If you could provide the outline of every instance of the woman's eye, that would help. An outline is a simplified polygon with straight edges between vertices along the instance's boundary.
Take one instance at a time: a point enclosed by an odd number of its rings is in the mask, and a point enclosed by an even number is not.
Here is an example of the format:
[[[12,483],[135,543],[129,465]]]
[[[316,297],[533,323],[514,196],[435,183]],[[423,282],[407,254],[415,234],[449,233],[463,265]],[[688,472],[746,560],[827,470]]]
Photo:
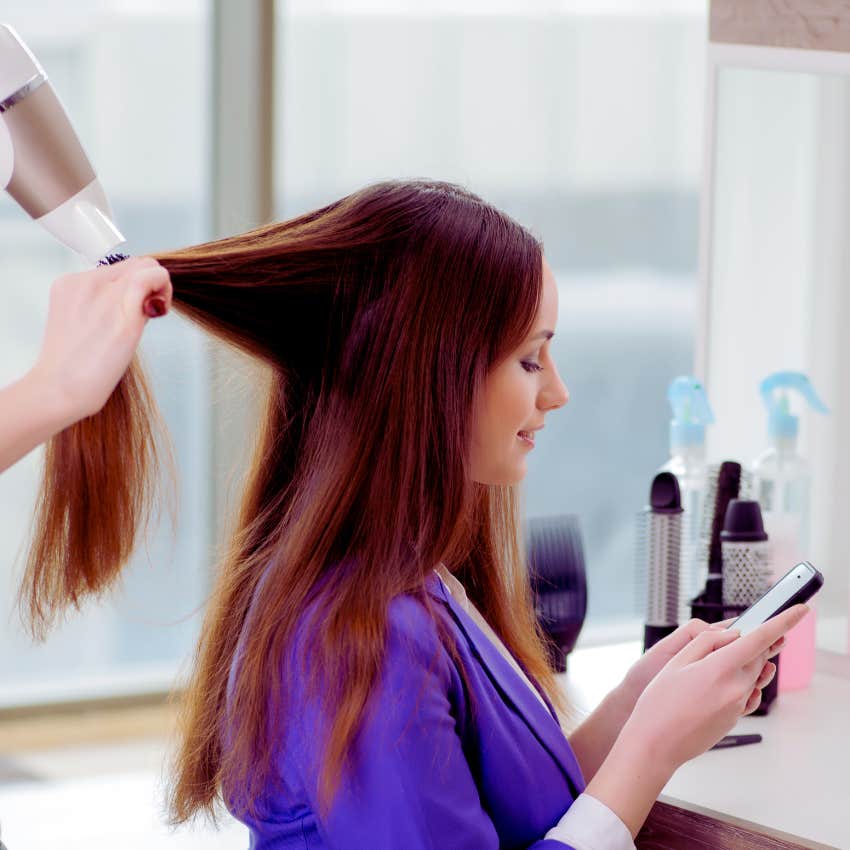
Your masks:
[[[528,372],[539,372],[544,368],[539,364],[532,361],[521,361],[522,367]]]

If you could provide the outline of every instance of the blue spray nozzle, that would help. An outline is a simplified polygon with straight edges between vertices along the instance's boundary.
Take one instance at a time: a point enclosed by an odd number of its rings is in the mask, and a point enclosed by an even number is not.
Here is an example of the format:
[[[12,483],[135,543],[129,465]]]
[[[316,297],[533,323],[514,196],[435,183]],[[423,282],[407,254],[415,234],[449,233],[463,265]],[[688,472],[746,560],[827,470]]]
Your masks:
[[[705,439],[705,425],[714,423],[715,419],[703,384],[693,376],[679,376],[670,383],[667,394],[673,413],[673,417],[670,423],[670,446],[688,446],[703,444]]]
[[[799,428],[799,417],[792,414],[787,390],[794,390],[800,393],[808,402],[811,408],[822,413],[829,413],[829,410],[816,393],[807,375],[801,372],[782,371],[770,374],[760,383],[760,393],[768,412],[768,427],[770,436],[777,438],[796,438]]]

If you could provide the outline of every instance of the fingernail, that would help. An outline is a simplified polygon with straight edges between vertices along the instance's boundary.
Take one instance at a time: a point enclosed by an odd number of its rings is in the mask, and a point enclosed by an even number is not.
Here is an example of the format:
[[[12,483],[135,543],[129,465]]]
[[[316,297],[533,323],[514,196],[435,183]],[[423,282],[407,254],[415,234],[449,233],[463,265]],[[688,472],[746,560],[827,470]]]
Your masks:
[[[147,316],[151,318],[155,318],[164,315],[167,311],[166,303],[165,300],[159,297],[152,297],[147,300],[144,307],[144,311]]]

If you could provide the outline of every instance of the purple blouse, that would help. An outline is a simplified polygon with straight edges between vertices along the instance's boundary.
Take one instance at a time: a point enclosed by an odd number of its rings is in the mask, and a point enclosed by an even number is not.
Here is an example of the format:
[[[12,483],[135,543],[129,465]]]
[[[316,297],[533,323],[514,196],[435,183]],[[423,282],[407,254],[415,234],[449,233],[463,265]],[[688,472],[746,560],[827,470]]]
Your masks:
[[[292,682],[294,703],[299,708],[282,728],[275,756],[280,783],[268,784],[259,802],[260,816],[256,819],[237,814],[248,826],[253,850],[466,850],[543,850],[586,849],[545,835],[558,823],[586,786],[581,770],[549,700],[540,701],[434,573],[428,579],[428,591],[438,602],[438,614],[453,631],[475,700],[475,713],[458,669],[438,639],[436,627],[421,603],[413,597],[399,596],[389,606],[387,645],[383,671],[375,685],[374,701],[353,749],[351,763],[327,819],[318,818],[318,780],[324,719],[316,706],[306,701],[300,676]],[[626,836],[617,846],[633,846],[623,823],[604,806]],[[295,644],[309,638],[305,628],[298,629]]]

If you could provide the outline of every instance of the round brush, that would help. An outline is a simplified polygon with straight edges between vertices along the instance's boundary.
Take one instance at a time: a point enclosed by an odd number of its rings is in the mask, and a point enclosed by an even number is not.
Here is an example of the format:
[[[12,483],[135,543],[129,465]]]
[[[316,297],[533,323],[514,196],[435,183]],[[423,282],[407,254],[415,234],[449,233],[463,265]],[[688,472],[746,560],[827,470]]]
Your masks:
[[[658,641],[676,629],[678,624],[678,614],[683,507],[678,482],[673,473],[663,472],[656,475],[651,485],[649,503],[645,511],[647,597],[644,633],[644,650],[648,649]]]

